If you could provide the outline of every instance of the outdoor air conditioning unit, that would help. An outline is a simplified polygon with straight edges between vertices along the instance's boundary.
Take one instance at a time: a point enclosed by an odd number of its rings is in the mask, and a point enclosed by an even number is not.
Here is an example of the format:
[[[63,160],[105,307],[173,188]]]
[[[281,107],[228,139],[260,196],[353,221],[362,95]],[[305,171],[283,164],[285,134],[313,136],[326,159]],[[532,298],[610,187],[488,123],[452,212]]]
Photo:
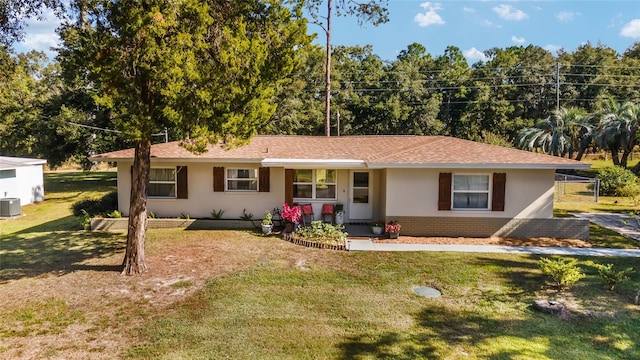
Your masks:
[[[0,217],[8,217],[17,216],[21,214],[20,198],[2,198],[0,201]]]

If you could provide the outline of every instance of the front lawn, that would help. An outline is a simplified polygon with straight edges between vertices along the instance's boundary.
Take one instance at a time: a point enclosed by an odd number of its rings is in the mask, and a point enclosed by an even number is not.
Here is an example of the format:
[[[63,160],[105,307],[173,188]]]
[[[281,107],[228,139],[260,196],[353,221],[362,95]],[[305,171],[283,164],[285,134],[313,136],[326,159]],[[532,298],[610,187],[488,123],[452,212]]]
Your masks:
[[[90,359],[134,358],[165,359],[380,359],[640,359],[640,307],[631,304],[640,281],[640,269],[615,292],[607,291],[593,266],[581,265],[587,276],[571,291],[560,293],[549,288],[536,264],[539,257],[507,254],[413,253],[365,253],[322,250],[297,246],[278,238],[247,231],[205,231],[174,229],[149,230],[146,251],[150,271],[140,276],[122,277],[119,272],[123,254],[124,235],[83,231],[69,208],[74,201],[112,191],[115,174],[46,174],[47,202],[23,208],[23,218],[0,221],[0,358],[24,359],[41,358]],[[531,309],[533,299],[554,298],[567,303],[572,314],[565,318],[541,314]],[[443,297],[428,300],[413,293],[414,286],[430,286],[441,290]],[[601,263],[614,263],[619,270],[636,264],[637,259],[580,258]],[[608,242],[626,248],[625,237]],[[605,242],[611,234],[594,234]]]
[[[203,290],[142,327],[140,331],[146,341],[129,350],[128,354],[135,358],[173,359],[178,358],[293,359],[559,359],[640,359],[639,308],[630,304],[639,276],[615,293],[604,290],[594,269],[584,267],[589,274],[571,293],[556,293],[548,289],[537,266],[537,257],[529,256],[428,253],[358,253],[326,252],[292,249],[300,258],[295,262],[276,257],[266,257],[258,264],[219,278],[211,279]],[[529,307],[534,299],[550,297],[566,301],[576,312],[567,319],[537,313]],[[443,297],[436,299],[421,298],[411,291],[417,285],[432,286],[442,291]],[[607,259],[620,267],[633,266],[637,260]]]

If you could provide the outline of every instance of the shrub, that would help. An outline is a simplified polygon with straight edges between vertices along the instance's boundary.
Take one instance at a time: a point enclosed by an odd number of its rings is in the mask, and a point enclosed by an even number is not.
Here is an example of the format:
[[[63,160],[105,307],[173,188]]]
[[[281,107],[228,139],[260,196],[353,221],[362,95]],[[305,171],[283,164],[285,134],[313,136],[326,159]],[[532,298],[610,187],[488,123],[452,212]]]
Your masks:
[[[113,210],[112,212],[108,212],[106,215],[107,217],[112,218],[121,218],[122,216],[122,214],[117,210]]]
[[[301,227],[296,230],[292,236],[296,238],[335,245],[344,245],[348,234],[343,231],[345,226],[339,225],[334,225],[318,220],[311,222],[311,226]]]
[[[86,210],[82,209],[80,213],[81,219],[81,224],[84,230],[89,230],[91,226],[91,216]]]
[[[75,202],[72,206],[73,216],[84,216],[83,210],[91,217],[98,215],[105,216],[109,212],[118,207],[118,201],[117,192],[112,192],[105,195],[99,199],[88,199],[82,200]]]
[[[221,209],[216,211],[214,208],[211,213],[212,218],[217,220],[221,219],[225,211],[226,210]]]
[[[621,195],[619,189],[620,189],[638,182],[638,177],[631,171],[618,166],[614,166],[603,169],[599,172],[598,177],[600,180],[600,195],[613,196],[617,196]]]
[[[555,286],[561,289],[569,288],[585,276],[577,265],[578,264],[578,260],[571,258],[560,258],[556,260],[545,258],[541,258],[538,263],[539,267],[544,275],[546,275],[552,278]]]
[[[615,290],[616,286],[629,279],[628,275],[634,272],[633,268],[630,267],[623,270],[616,270],[613,264],[592,264],[598,271],[600,276],[607,285],[610,291]]]
[[[617,189],[620,196],[627,197],[633,202],[635,207],[639,207],[637,206],[640,205],[640,182],[630,182]]]
[[[252,220],[254,216],[253,214],[249,212],[248,214],[246,211],[246,209],[243,209],[243,213],[240,217],[241,220],[246,221],[250,221]]]

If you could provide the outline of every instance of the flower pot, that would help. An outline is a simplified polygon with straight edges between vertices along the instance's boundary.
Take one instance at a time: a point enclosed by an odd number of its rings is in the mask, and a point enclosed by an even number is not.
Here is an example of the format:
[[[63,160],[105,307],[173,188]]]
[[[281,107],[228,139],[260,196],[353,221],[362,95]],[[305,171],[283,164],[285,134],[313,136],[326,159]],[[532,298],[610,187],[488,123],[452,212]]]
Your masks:
[[[379,226],[372,226],[372,231],[374,235],[382,235],[383,231],[383,227]]]
[[[285,232],[288,233],[293,233],[294,231],[294,223],[290,222],[286,222],[285,225]]]
[[[335,213],[335,221],[337,225],[341,225],[344,224],[344,215],[345,215],[344,211],[340,211]]]
[[[387,233],[389,239],[397,239],[399,235],[399,232],[389,232],[391,233]]]
[[[273,225],[271,224],[268,225],[262,224],[262,233],[267,235],[271,233],[273,229]]]

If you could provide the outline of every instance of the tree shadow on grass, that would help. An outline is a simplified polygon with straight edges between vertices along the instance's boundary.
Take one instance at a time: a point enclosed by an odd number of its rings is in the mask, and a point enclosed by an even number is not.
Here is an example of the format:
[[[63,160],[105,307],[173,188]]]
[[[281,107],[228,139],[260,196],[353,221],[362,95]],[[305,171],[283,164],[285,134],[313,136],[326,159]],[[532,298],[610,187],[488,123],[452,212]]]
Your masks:
[[[498,274],[507,280],[510,286],[517,292],[525,292],[532,293],[540,288],[541,284],[545,284],[538,266],[538,261],[541,256],[535,255],[522,255],[523,260],[513,260],[502,258],[485,257],[479,256],[475,259],[474,263],[481,267],[490,266],[502,269]]]
[[[438,304],[427,307],[415,315],[416,326],[409,334],[395,332],[371,333],[358,334],[348,337],[346,341],[339,345],[342,359],[366,358],[389,359],[433,359],[470,356],[487,359],[542,358],[584,358],[584,353],[589,354],[589,358],[597,360],[614,358],[627,359],[637,358],[639,354],[635,347],[636,339],[631,339],[632,346],[625,350],[616,349],[616,340],[627,336],[624,322],[617,323],[597,324],[584,329],[584,322],[574,323],[545,315],[534,314],[516,319],[501,319],[487,316]],[[580,343],[582,347],[575,349],[575,345]]]
[[[67,216],[63,217],[43,223],[24,229],[15,232],[8,235],[24,235],[34,233],[50,232],[61,231],[74,231],[82,229],[79,218],[71,215]]]
[[[109,257],[123,250],[125,245],[124,235],[116,233],[77,231],[54,231],[50,230],[55,224],[46,223],[16,233],[3,236],[0,240],[0,284],[13,280],[28,277],[35,277],[48,273],[62,274],[73,271],[90,269],[98,271],[121,271],[121,266],[110,266],[86,264],[84,261]],[[64,218],[50,222],[55,223],[65,220]]]

